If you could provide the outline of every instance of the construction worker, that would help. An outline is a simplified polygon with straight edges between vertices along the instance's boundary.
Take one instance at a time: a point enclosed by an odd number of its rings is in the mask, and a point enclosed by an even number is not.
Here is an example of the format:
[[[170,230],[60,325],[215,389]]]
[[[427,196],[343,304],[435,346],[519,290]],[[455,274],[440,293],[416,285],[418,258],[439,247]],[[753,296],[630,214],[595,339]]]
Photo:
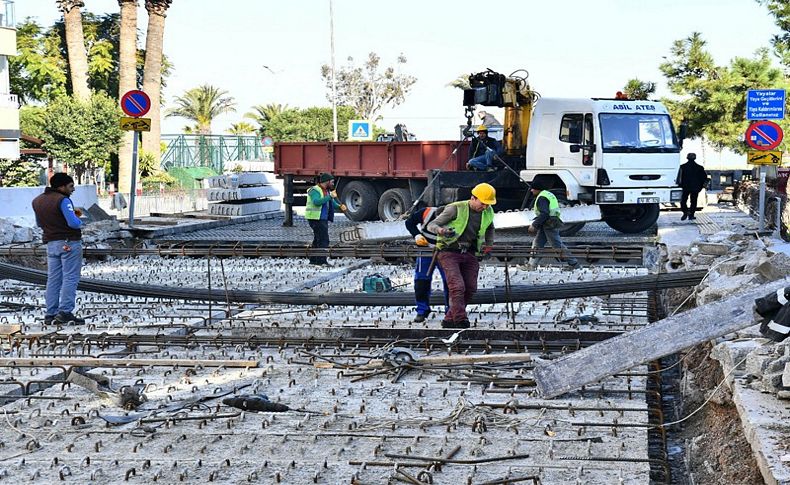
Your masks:
[[[318,183],[307,191],[307,198],[305,216],[313,232],[312,248],[329,248],[329,238],[328,223],[334,220],[334,210],[339,209],[345,213],[346,206],[337,201],[337,194],[334,188],[334,177],[328,173],[321,173],[318,178]],[[317,265],[329,265],[326,256],[310,256],[310,264]]]
[[[501,155],[503,152],[503,147],[496,139],[488,137],[488,129],[485,125],[481,125],[476,129],[477,137],[473,139],[470,145],[469,160],[466,166],[468,170],[489,171],[496,171],[494,160],[496,155]]]
[[[449,293],[449,307],[441,324],[443,328],[469,328],[470,324],[465,308],[477,290],[477,280],[479,269],[478,257],[488,256],[492,248],[494,236],[493,213],[492,206],[496,204],[496,191],[490,184],[482,183],[473,188],[470,200],[455,202],[446,206],[442,212],[428,226],[428,230],[438,235],[437,242],[437,261],[444,271]]]
[[[568,250],[560,238],[559,230],[562,225],[560,205],[556,197],[541,180],[537,179],[530,184],[530,189],[535,198],[533,209],[535,213],[535,218],[527,231],[534,236],[532,249],[542,249],[548,242],[552,248],[560,250],[559,260],[568,264],[571,269],[575,269],[579,264],[577,259],[567,254]],[[535,266],[537,258],[533,257],[529,263],[531,267]]]
[[[55,173],[50,180],[50,186],[45,189],[44,193],[36,197],[32,202],[37,224],[43,231],[42,239],[47,246],[47,264],[48,270],[45,299],[46,305],[45,324],[55,323],[64,324],[82,324],[86,321],[73,315],[76,304],[76,291],[80,278],[82,262],[81,228],[82,224],[70,198],[75,189],[74,180],[66,173]]]
[[[414,280],[415,301],[417,314],[414,320],[415,323],[420,323],[425,321],[431,313],[430,303],[431,289],[434,268],[438,269],[442,280],[446,304],[448,297],[448,290],[444,272],[433,256],[416,257]],[[415,244],[420,247],[436,246],[437,238],[436,234],[428,231],[428,225],[444,208],[426,207],[414,211],[405,222],[407,230],[414,236]]]

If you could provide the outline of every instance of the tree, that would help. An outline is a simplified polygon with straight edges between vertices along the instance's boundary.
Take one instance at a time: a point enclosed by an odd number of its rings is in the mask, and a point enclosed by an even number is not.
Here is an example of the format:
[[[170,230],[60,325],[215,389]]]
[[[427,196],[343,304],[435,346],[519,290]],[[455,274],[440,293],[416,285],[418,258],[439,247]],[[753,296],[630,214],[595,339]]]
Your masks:
[[[137,46],[137,0],[118,0],[120,11],[119,69],[119,87],[117,95],[119,102],[121,97],[130,90],[137,88],[136,76]],[[121,193],[128,193],[131,189],[131,172],[133,132],[127,132],[123,137],[119,148],[118,161],[118,188]]]
[[[58,7],[63,14],[65,25],[65,33],[69,64],[69,69],[72,88],[74,93],[78,98],[87,100],[90,96],[90,90],[88,84],[88,58],[84,38],[81,13],[80,8],[85,6],[83,0],[57,0]]]
[[[448,87],[452,87],[460,89],[470,89],[471,87],[469,80],[470,74],[461,74],[454,80],[447,84]]]
[[[263,132],[277,141],[333,141],[332,109],[327,107],[311,107],[304,109],[290,109],[286,110],[267,121],[262,126]],[[344,106],[338,106],[338,126],[340,139],[346,139],[348,132],[348,121],[357,118],[358,114],[352,107]]]
[[[0,159],[0,187],[24,187],[39,186],[43,169],[42,165],[35,158],[24,155],[18,160]]]
[[[230,128],[227,132],[234,135],[243,135],[254,134],[256,130],[255,126],[249,123],[244,121],[240,121],[240,122],[232,124]]]
[[[145,6],[149,16],[146,39],[146,51],[143,84],[143,90],[149,95],[151,102],[151,108],[147,116],[151,118],[151,131],[145,134],[143,138],[143,149],[155,155],[158,164],[160,157],[159,149],[161,134],[161,97],[160,88],[163,64],[163,43],[166,12],[173,0],[145,0]]]
[[[668,81],[669,88],[678,98],[665,100],[675,122],[686,121],[688,128],[688,134],[691,138],[700,137],[712,144],[718,149],[727,148],[739,153],[745,153],[745,145],[742,141],[743,135],[748,126],[745,116],[746,93],[748,89],[764,88],[768,86],[776,88],[787,88],[788,84],[781,70],[773,66],[767,49],[759,49],[752,58],[733,58],[728,66],[716,66],[712,56],[705,49],[705,43],[699,33],[694,33],[688,38],[676,41],[671,50],[671,56],[659,67]],[[790,128],[790,124],[781,121],[784,130]]]
[[[252,120],[258,124],[260,133],[265,134],[263,127],[267,122],[289,109],[287,104],[271,103],[265,105],[257,105],[252,107],[253,112],[245,113],[244,117]]]
[[[776,25],[781,29],[782,34],[774,35],[771,42],[774,49],[774,53],[780,60],[785,69],[786,73],[790,74],[790,6],[786,0],[757,0],[758,3],[767,7],[769,11],[775,18]]]
[[[380,72],[380,57],[372,51],[363,66],[354,66],[352,57],[348,57],[349,65],[340,69],[336,72],[337,94],[336,104],[353,107],[362,118],[374,121],[378,119],[377,113],[386,106],[397,106],[403,102],[411,87],[416,81],[415,77],[400,73],[398,69],[408,61],[402,54],[398,55],[396,68],[390,66]],[[321,69],[321,74],[326,84],[328,91],[327,98],[332,102],[332,70],[330,66],[324,64]]]
[[[68,79],[69,66],[65,40],[65,24],[60,21],[45,29],[29,18],[17,26],[18,55],[9,57],[10,84],[13,92],[19,95],[22,104],[39,103],[46,103],[60,96],[72,94],[71,83]],[[95,92],[103,92],[112,97],[119,96],[120,74],[119,52],[120,48],[120,17],[116,14],[97,16],[89,12],[82,12],[82,20],[85,42],[88,53],[88,84]],[[135,87],[141,84],[143,74],[144,50],[137,49],[135,64]],[[162,87],[166,84],[172,65],[165,56],[163,60]]]
[[[57,99],[47,106],[44,116],[44,131],[42,135],[47,151],[60,161],[65,163],[74,170],[80,183],[84,174],[91,173],[99,166],[108,168],[111,154],[117,153],[118,145],[122,136],[122,132],[118,124],[118,120],[121,114],[116,101],[102,93],[96,93],[88,100],[83,100],[70,96],[65,96]]]
[[[655,93],[656,85],[654,82],[642,81],[635,78],[628,81],[624,87],[623,92],[629,99],[640,100],[647,100],[649,96]]]
[[[210,85],[204,85],[189,90],[182,96],[175,98],[176,107],[168,110],[166,117],[182,117],[197,123],[199,134],[210,134],[212,120],[221,114],[235,111],[235,102],[232,97],[226,96],[227,92]]]

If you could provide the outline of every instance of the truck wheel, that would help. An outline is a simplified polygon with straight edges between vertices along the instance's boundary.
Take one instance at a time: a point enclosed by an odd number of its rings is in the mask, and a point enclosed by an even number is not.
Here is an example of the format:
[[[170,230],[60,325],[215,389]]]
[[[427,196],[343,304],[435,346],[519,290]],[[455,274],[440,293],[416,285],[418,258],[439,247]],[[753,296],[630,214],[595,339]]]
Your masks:
[[[559,230],[559,234],[563,237],[571,237],[578,233],[585,225],[585,222],[580,222],[576,223],[567,223],[562,225]]]
[[[355,221],[360,221],[369,220],[376,216],[378,195],[373,185],[367,182],[353,181],[347,184],[342,191],[341,198],[342,203],[346,205],[348,214],[351,219]]]
[[[394,221],[407,211],[412,203],[410,190],[406,189],[398,188],[393,188],[385,191],[381,196],[378,203],[378,212],[379,218],[383,221]]]
[[[604,220],[608,226],[620,232],[628,234],[634,234],[643,232],[647,230],[655,224],[659,216],[659,204],[625,204],[616,206],[601,205]]]

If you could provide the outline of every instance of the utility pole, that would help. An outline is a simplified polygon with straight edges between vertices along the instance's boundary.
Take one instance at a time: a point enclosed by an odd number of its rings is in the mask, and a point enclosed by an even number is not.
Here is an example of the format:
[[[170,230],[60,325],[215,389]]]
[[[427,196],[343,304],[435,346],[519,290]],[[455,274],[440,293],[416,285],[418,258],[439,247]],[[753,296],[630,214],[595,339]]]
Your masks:
[[[337,89],[336,86],[335,63],[334,37],[333,14],[333,0],[329,0],[330,16],[330,41],[331,59],[332,93],[333,126],[333,133],[335,142],[339,141],[338,133],[338,129],[336,93]]]

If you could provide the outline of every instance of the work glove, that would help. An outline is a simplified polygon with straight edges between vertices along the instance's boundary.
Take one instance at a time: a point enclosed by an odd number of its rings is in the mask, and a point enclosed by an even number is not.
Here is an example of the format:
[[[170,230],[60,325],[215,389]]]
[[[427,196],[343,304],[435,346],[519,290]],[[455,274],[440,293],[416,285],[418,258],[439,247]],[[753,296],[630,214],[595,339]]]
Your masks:
[[[445,237],[453,237],[455,234],[455,230],[451,228],[440,228],[439,230],[439,234]]]
[[[478,261],[482,261],[483,259],[487,259],[491,257],[491,251],[493,250],[493,246],[483,246],[481,252],[480,256],[478,257]]]
[[[330,196],[333,198],[337,198],[338,196],[336,190],[332,190],[331,192],[330,190]]]
[[[74,211],[75,215],[79,218],[80,217],[82,217],[83,213],[81,209],[75,208]]]
[[[535,226],[531,225],[528,228],[528,232],[530,235],[534,235],[537,234],[537,229]]]
[[[340,210],[345,213],[347,210],[347,206],[345,204],[341,204],[340,206]]]
[[[414,237],[416,246],[425,247],[429,246],[429,243],[426,237],[421,234],[419,234]]]

